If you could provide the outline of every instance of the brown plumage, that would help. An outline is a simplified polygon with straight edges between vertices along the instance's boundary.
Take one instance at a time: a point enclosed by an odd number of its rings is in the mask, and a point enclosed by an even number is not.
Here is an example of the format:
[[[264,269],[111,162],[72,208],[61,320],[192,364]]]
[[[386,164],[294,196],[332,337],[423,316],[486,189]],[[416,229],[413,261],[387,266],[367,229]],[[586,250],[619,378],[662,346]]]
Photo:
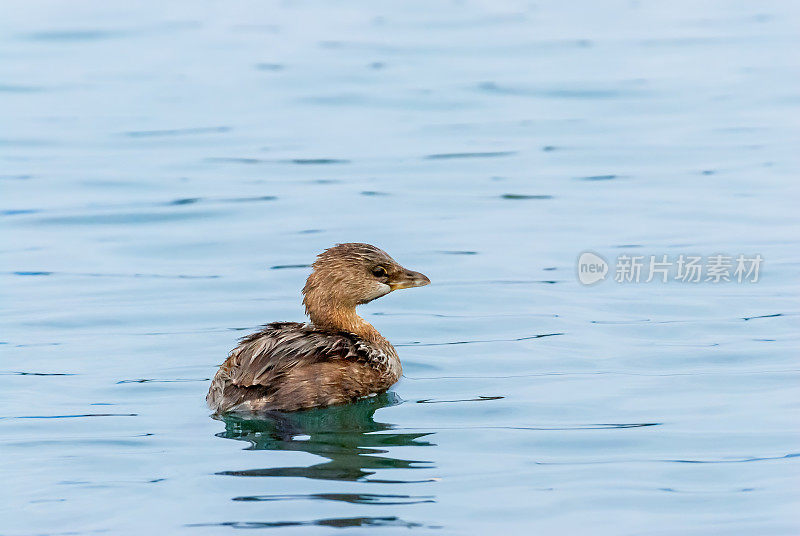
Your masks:
[[[235,412],[292,411],[344,403],[385,391],[398,380],[403,371],[396,350],[376,329],[356,314],[355,307],[373,300],[397,289],[427,285],[431,282],[423,274],[405,269],[380,249],[367,244],[347,243],[326,250],[319,255],[303,290],[303,302],[311,323],[279,322],[266,325],[263,330],[243,338],[216,373],[206,398],[209,405],[216,413]]]

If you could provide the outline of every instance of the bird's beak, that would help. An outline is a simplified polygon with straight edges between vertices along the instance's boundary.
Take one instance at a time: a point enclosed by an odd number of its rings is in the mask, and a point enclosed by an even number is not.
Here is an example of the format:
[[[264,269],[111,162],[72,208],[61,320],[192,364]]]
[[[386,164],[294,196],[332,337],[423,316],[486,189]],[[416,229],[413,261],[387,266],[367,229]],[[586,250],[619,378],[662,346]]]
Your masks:
[[[394,290],[401,289],[424,286],[430,284],[430,281],[428,277],[421,273],[409,270],[406,270],[398,275],[395,280],[388,283],[392,291]]]

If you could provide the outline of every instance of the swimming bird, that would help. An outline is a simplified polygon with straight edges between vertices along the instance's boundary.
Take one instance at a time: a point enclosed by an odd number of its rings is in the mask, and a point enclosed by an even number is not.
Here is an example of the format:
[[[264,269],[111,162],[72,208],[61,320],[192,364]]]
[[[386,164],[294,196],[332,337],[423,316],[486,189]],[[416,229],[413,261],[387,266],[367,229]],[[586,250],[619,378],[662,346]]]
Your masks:
[[[311,322],[277,322],[265,325],[262,330],[242,338],[219,369],[212,381],[206,400],[215,413],[238,412],[294,411],[346,403],[385,391],[402,376],[402,367],[396,350],[375,328],[356,313],[356,306],[370,302],[395,290],[427,285],[431,282],[424,274],[406,269],[378,247],[361,243],[343,243],[328,249],[318,255],[302,291],[305,311]]]

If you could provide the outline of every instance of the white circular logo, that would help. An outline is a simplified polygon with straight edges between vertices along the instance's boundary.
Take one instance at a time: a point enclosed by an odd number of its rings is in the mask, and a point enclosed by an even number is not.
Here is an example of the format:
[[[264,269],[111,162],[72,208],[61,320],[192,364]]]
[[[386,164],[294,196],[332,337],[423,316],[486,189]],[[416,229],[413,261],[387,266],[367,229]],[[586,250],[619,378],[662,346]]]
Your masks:
[[[601,281],[607,277],[609,268],[606,260],[598,254],[586,251],[580,254],[577,263],[577,274],[579,282],[585,285],[592,285]]]

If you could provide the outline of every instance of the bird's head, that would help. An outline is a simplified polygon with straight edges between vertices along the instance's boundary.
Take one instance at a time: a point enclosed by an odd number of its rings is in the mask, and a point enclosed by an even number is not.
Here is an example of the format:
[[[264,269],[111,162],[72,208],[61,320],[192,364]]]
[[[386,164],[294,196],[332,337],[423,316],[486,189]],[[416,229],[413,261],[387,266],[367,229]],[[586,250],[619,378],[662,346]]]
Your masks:
[[[423,286],[429,284],[430,280],[421,273],[404,268],[382,250],[372,245],[360,243],[343,243],[330,248],[319,254],[312,266],[313,270],[308,278],[303,291],[306,312],[314,319],[315,313],[328,309],[353,309],[356,305],[364,304],[385,295],[394,290]]]

